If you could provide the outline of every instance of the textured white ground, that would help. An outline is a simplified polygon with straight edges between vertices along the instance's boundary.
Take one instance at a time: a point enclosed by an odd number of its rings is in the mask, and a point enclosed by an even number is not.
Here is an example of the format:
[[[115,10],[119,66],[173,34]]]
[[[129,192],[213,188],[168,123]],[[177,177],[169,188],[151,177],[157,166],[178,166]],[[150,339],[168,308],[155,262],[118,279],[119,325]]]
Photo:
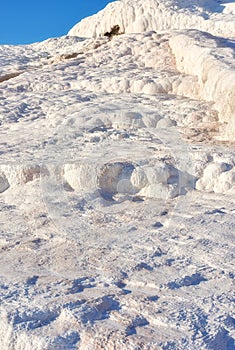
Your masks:
[[[70,31],[70,35],[25,46],[0,46],[0,247],[0,349],[7,350],[97,350],[102,349],[115,350],[235,350],[234,268],[235,198],[235,35],[234,2],[202,1],[145,1],[117,1],[110,4],[100,13],[82,21]],[[110,39],[102,35],[114,25],[119,25],[123,33]]]

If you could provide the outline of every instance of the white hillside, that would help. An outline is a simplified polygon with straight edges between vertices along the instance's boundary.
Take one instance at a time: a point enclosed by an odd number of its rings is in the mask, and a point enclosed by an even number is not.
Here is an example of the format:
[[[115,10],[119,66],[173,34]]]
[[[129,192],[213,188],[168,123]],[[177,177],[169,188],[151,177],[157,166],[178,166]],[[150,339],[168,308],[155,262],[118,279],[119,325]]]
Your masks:
[[[212,0],[193,0],[189,1],[181,0],[147,0],[143,2],[142,0],[120,0],[108,4],[105,9],[99,12],[95,15],[84,19],[69,31],[69,35],[74,35],[84,37],[96,37],[102,35],[106,32],[111,30],[114,25],[119,25],[122,32],[129,33],[136,33],[153,30],[157,31],[176,30],[188,28],[198,29],[209,32],[215,35],[224,36],[233,36],[235,32],[234,15],[233,16],[234,4],[227,1],[222,5],[220,1]]]
[[[197,0],[189,1],[179,0],[173,1],[155,0],[139,1],[124,0],[113,2],[107,5],[105,9],[94,15],[83,20],[72,28],[68,34],[83,37],[96,37],[101,36],[110,31],[114,25],[119,25],[121,33],[138,33],[148,31],[163,31],[189,29],[199,29],[217,35],[231,38],[235,36],[234,2],[227,1],[223,3],[215,0]],[[185,84],[183,88],[180,83],[181,94],[185,96],[199,97],[208,101],[215,101],[221,123],[228,123],[228,127],[224,127],[222,138],[232,140],[235,136],[235,70],[233,54],[234,40],[218,43],[216,39],[205,34],[186,31],[178,35],[173,35],[169,42],[171,50],[175,56],[177,69],[181,72],[197,77],[197,84]],[[172,88],[167,84],[169,93]]]
[[[69,35],[30,45],[14,46],[0,46],[0,318],[0,350],[235,350],[234,284],[235,276],[234,266],[235,126],[235,62],[234,3],[226,0],[224,5],[216,1],[129,1],[112,2],[101,12],[80,22]],[[124,34],[103,36],[117,23]]]

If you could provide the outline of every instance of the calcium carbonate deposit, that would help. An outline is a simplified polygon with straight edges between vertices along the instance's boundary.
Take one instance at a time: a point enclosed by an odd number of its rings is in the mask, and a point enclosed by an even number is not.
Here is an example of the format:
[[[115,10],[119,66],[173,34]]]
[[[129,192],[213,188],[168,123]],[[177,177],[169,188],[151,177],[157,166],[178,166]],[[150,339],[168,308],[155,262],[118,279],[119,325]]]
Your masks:
[[[77,23],[65,36],[29,45],[13,46],[0,46],[0,243],[0,348],[4,350],[205,350],[235,350],[234,267],[235,195],[235,3],[230,1],[203,0],[119,0],[109,4],[102,11]]]

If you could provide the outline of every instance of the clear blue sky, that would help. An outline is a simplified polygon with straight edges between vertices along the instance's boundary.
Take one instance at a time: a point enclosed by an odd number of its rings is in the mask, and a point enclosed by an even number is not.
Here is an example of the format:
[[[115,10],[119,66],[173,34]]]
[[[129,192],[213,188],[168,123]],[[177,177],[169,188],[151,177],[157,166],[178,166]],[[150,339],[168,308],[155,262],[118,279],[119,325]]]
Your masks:
[[[41,0],[37,1],[27,0],[3,0],[0,5],[1,20],[0,21],[0,44],[23,44],[41,41],[50,37],[65,36],[71,27],[83,18],[93,14],[104,8],[112,0],[67,0],[63,1],[59,0]]]

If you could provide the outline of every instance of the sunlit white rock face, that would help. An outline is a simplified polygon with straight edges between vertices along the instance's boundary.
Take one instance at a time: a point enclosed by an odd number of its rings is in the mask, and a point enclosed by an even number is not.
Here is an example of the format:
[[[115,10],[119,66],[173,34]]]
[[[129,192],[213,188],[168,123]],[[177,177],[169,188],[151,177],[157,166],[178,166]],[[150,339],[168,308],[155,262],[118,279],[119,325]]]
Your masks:
[[[209,32],[215,35],[230,37],[234,35],[235,27],[233,15],[234,7],[234,3],[230,4],[222,4],[218,1],[214,0],[207,0],[209,1],[199,0],[188,1],[180,0],[148,0],[144,1],[138,0],[122,0],[115,1],[107,5],[107,7],[95,15],[84,19],[73,27],[69,32],[69,35],[74,35],[82,37],[96,37],[102,35],[109,30],[115,25],[119,25],[121,30],[126,33],[138,33],[152,30],[163,31],[185,29],[198,29]]]
[[[232,350],[235,346],[233,299],[234,266],[235,124],[235,62],[234,3],[214,1],[129,1],[111,2],[103,11],[78,23],[67,36],[25,46],[0,46],[0,304],[0,350],[101,350],[167,350],[216,349]],[[115,25],[121,26],[118,35],[102,35]]]
[[[178,29],[199,29],[215,35],[231,38],[235,35],[235,27],[233,11],[234,3],[222,4],[217,1],[162,1],[148,0],[144,4],[140,1],[123,1],[111,2],[106,8],[95,15],[84,19],[70,30],[69,34],[83,37],[98,37],[111,30],[112,26],[118,24],[122,33],[136,33],[154,30],[158,32]],[[214,38],[208,34],[204,34],[194,31],[185,31],[184,34],[174,35],[170,39],[169,43],[176,60],[176,66],[179,71],[198,78],[198,86],[191,82],[180,84],[180,90],[172,91],[187,96],[200,97],[208,101],[214,101],[219,112],[220,120],[230,125],[225,128],[223,138],[235,138],[235,73],[233,53],[235,42],[228,39],[227,42]],[[144,87],[136,83],[132,92],[157,93],[171,90],[171,84],[166,80],[162,86],[161,81],[157,84],[151,83]],[[150,52],[152,63],[155,52]],[[146,62],[145,66],[148,66],[147,56],[143,55]],[[120,55],[127,55],[124,51]]]
[[[228,127],[224,129],[224,137],[228,139],[234,140],[235,136],[235,69],[233,52],[235,43],[234,40],[221,40],[206,33],[202,33],[193,31],[187,32],[174,36],[170,39],[169,43],[176,60],[176,66],[180,72],[198,76],[198,93],[199,97],[206,100],[215,102],[215,107],[219,112],[219,121],[228,123]],[[187,95],[187,90],[182,92]]]

